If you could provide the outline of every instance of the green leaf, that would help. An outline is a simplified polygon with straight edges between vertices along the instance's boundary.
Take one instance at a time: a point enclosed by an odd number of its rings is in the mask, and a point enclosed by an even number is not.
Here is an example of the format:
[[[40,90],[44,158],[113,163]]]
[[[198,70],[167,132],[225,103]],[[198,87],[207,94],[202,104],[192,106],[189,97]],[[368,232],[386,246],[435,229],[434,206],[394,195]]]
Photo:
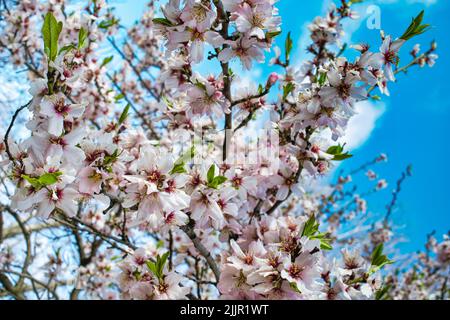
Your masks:
[[[45,17],[43,25],[41,30],[44,41],[44,50],[49,60],[54,61],[58,53],[58,41],[60,34],[62,30],[63,24],[62,22],[58,22],[52,13],[48,12]]]
[[[399,39],[408,40],[415,36],[419,35],[425,32],[430,28],[430,24],[422,24],[423,19],[424,15],[424,10],[423,10],[414,18],[413,18],[411,23],[405,32]]]
[[[170,172],[170,174],[178,174],[185,173],[187,172],[185,168],[185,163],[183,162],[181,163],[176,163],[173,168]]]
[[[123,111],[122,112],[119,118],[119,122],[118,120],[119,125],[123,124],[127,118],[129,114],[130,104],[127,104]]]
[[[213,165],[215,164],[211,165],[207,173],[207,180],[208,184],[211,184],[215,176],[215,165]]]
[[[113,60],[114,56],[111,56],[104,58],[100,66],[100,68],[104,67],[105,66]]]
[[[311,237],[312,236],[317,232],[318,232],[319,225],[316,221],[315,217],[312,215],[311,215],[305,224],[302,232],[301,236]]]
[[[285,54],[286,64],[289,61],[291,52],[293,48],[293,42],[291,36],[291,32],[289,32],[286,39],[285,44]]]
[[[269,40],[270,40],[281,34],[282,32],[280,29],[279,31],[267,32],[266,35],[266,39]]]
[[[343,153],[345,144],[342,145],[338,144],[339,145],[329,147],[326,152],[326,153],[335,156],[330,160],[337,161],[341,161],[352,157],[352,155],[347,152],[345,153]]]
[[[157,277],[160,282],[163,281],[164,275],[164,268],[170,254],[170,252],[166,252],[166,253],[162,255],[163,256],[158,255],[155,262],[149,261],[151,260],[145,262],[149,270]]]
[[[341,146],[340,144],[338,145],[329,147],[326,152],[327,153],[333,155],[341,154],[342,153],[344,149],[344,145]]]
[[[76,46],[73,44],[68,44],[70,45],[66,45],[62,47],[59,51],[59,55],[60,54],[63,52],[68,51],[74,49],[76,49]]]
[[[289,284],[291,289],[295,291],[296,292],[301,294],[301,292],[298,287],[296,283],[294,282],[290,282]]]
[[[196,153],[195,146],[191,146],[191,148],[187,151],[178,159],[177,163],[180,162],[188,162],[192,159],[193,159]]]
[[[283,89],[283,100],[286,100],[287,96],[294,90],[295,86],[292,82],[290,82],[284,86]]]
[[[85,46],[87,37],[88,37],[88,32],[83,27],[79,30],[78,39],[78,49],[82,49]]]
[[[157,277],[158,277],[158,272],[156,266],[156,264],[151,261],[146,261],[146,264],[149,270]]]
[[[323,86],[325,84],[327,77],[327,73],[323,72],[324,73],[320,73],[318,78],[318,82],[320,86]]]
[[[157,265],[159,269],[159,271],[161,275],[163,274],[163,270],[166,263],[170,254],[170,252],[166,252],[166,253],[161,256],[161,258],[158,254],[157,261]]]
[[[205,84],[200,82],[201,81],[196,80],[195,85],[199,88],[205,91],[207,90],[206,86]]]
[[[59,178],[62,174],[62,172],[55,172],[51,173],[45,173],[44,175],[40,176],[38,180],[41,185],[46,186],[54,184],[57,182],[58,182],[58,176]]]
[[[174,166],[169,174],[186,173],[187,171],[185,168],[186,163],[190,161],[194,158],[195,154],[195,146],[192,146],[189,150],[184,153],[176,162],[175,160]]]
[[[347,152],[348,153],[338,154],[340,155],[335,155],[333,159],[331,160],[336,161],[340,161],[353,157],[353,155],[352,155]]]
[[[375,101],[380,101],[381,99],[382,98],[378,95],[373,95],[369,97]]]
[[[163,247],[164,245],[164,241],[163,240],[159,240],[156,245],[158,249]]]
[[[118,94],[118,95],[114,97],[115,102],[119,102],[121,100],[125,97],[124,94],[120,93],[122,94]]]
[[[104,158],[103,162],[103,166],[107,166],[115,162],[117,159],[119,155],[119,150],[117,149],[110,155],[106,155]]]
[[[153,23],[159,24],[167,26],[173,26],[172,22],[169,20],[165,18],[155,18],[151,21],[153,21]]]
[[[111,18],[113,19],[103,21],[99,24],[99,28],[103,29],[107,29],[115,25],[119,22],[119,20],[115,18]]]
[[[31,184],[36,190],[39,190],[44,187],[52,185],[58,182],[58,178],[63,174],[59,171],[57,172],[46,173],[38,177],[31,177],[27,175],[22,175],[21,177]]]
[[[385,285],[387,286],[383,286],[380,290],[377,291],[375,296],[376,300],[386,300],[384,299],[388,298],[388,292],[392,286],[390,285]]]
[[[220,185],[227,181],[227,178],[223,176],[215,176],[212,181],[207,185],[212,188],[217,189],[219,185]]]
[[[264,89],[262,85],[260,84],[259,83],[258,90],[258,94],[260,94],[261,95],[264,91]]]
[[[394,261],[390,260],[387,256],[383,254],[384,245],[381,242],[374,250],[372,254],[371,261],[371,267],[369,273],[371,274],[379,270],[386,265],[394,263]]]
[[[333,241],[329,238],[328,238],[326,233],[320,233],[310,237],[311,240],[320,240],[321,245],[320,246],[321,249],[324,250],[332,250],[331,241]]]
[[[333,249],[333,248],[330,243],[332,241],[329,239],[320,239],[321,243],[321,248],[322,250],[326,250],[329,251]]]
[[[320,233],[319,230],[319,223],[318,223],[313,215],[311,215],[305,224],[301,235],[302,237],[305,236],[312,240],[319,240],[320,242],[320,248],[323,250],[332,250],[331,242],[332,240],[328,237],[327,233]]]
[[[28,176],[29,175],[22,175],[21,177],[31,184],[35,190],[37,190],[41,189],[42,186],[40,184],[37,178],[33,178]]]

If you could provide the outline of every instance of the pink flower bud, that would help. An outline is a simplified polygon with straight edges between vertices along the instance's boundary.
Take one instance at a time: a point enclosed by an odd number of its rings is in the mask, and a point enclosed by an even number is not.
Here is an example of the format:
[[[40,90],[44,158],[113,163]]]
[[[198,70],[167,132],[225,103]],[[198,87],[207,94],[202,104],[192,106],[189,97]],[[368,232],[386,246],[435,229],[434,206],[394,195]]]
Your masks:
[[[279,77],[280,76],[276,73],[275,72],[271,73],[268,79],[268,84],[272,86],[273,85],[278,81]]]
[[[316,145],[314,145],[311,147],[311,151],[314,153],[319,153],[320,151],[320,147]]]
[[[213,94],[213,98],[216,100],[219,100],[222,96],[222,92],[220,91],[215,91],[214,96]]]

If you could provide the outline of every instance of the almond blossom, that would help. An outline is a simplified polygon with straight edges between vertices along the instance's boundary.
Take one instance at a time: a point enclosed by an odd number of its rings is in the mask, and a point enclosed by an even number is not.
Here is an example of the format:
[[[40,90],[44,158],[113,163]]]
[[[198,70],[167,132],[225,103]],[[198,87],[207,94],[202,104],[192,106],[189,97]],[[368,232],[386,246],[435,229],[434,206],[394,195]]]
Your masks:
[[[353,2],[342,0],[338,6],[332,5],[323,17],[316,17],[309,26],[308,58],[296,64],[291,35],[283,27],[275,0],[171,0],[160,6],[151,0],[139,21],[126,29],[108,1],[91,0],[75,10],[67,1],[33,1],[1,4],[9,8],[0,12],[0,55],[13,70],[20,81],[30,83],[30,100],[15,112],[0,143],[0,218],[0,271],[10,276],[0,278],[0,287],[8,298],[46,298],[159,300],[198,299],[368,299],[449,298],[441,288],[448,281],[449,247],[448,235],[440,242],[430,235],[424,252],[414,257],[418,267],[396,274],[397,227],[391,218],[403,183],[413,173],[409,166],[397,182],[386,212],[373,212],[367,198],[392,184],[374,168],[388,160],[384,154],[348,173],[336,170],[338,162],[353,157],[344,140],[358,102],[379,98],[373,90],[389,96],[388,83],[395,81],[395,75],[412,67],[433,66],[437,58],[435,42],[423,54],[417,45],[410,51],[411,62],[402,66],[398,57],[411,38],[425,31],[422,12],[400,38],[382,33],[380,52],[373,52],[369,44],[357,44],[348,59],[342,43],[346,19],[358,19]],[[241,74],[264,63],[269,54],[271,69],[260,79],[248,85]],[[372,182],[368,191],[358,189],[352,177],[364,173]],[[37,260],[32,253],[31,243],[43,253]],[[29,111],[24,124],[22,110]],[[27,241],[18,244],[18,234]]]

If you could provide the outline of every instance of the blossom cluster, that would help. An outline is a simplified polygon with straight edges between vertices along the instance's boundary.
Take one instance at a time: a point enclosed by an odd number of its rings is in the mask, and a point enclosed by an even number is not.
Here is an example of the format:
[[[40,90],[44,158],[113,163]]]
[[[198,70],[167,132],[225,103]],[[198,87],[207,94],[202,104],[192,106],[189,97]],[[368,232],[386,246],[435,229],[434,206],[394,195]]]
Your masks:
[[[170,0],[158,10],[152,0],[140,21],[129,29],[120,45],[114,38],[120,36],[120,22],[104,0],[92,0],[75,14],[66,14],[65,1],[29,1],[21,2],[6,14],[6,28],[0,34],[0,47],[15,66],[26,66],[32,74],[31,99],[25,106],[32,115],[25,125],[31,135],[20,142],[6,135],[0,150],[2,167],[14,189],[7,211],[19,222],[16,211],[70,230],[74,239],[79,266],[77,283],[71,296],[77,298],[79,287],[94,297],[134,299],[234,298],[247,299],[374,299],[386,293],[380,270],[393,262],[382,251],[392,238],[392,227],[387,218],[375,225],[358,247],[355,235],[343,236],[342,225],[366,216],[367,210],[366,195],[384,190],[388,183],[365,165],[365,173],[375,186],[365,195],[343,190],[351,183],[351,175],[343,176],[325,192],[312,188],[318,179],[331,171],[337,163],[352,156],[341,141],[358,102],[378,98],[373,91],[389,96],[388,84],[396,81],[396,75],[412,66],[432,66],[437,58],[435,43],[423,54],[416,45],[411,52],[412,63],[399,68],[399,52],[408,40],[424,31],[422,12],[401,37],[381,34],[379,48],[373,50],[366,44],[355,45],[356,58],[349,60],[336,51],[343,33],[342,20],[358,18],[350,2],[342,0],[340,7],[332,6],[325,17],[316,18],[309,27],[312,44],[307,49],[312,57],[299,66],[291,65],[293,44],[290,34],[286,37],[284,52],[274,44],[281,33],[281,20],[274,0]],[[281,72],[273,72],[259,85],[242,86],[236,69],[250,69],[272,52],[276,55],[268,63]],[[253,119],[263,114],[269,116],[264,132],[277,136],[277,141],[252,136]],[[433,245],[439,262],[448,263],[448,240],[441,245]],[[217,64],[218,73],[202,74],[195,67],[207,60]],[[48,278],[56,279],[64,263],[58,253],[49,263],[55,270]],[[10,252],[0,250],[0,266],[8,268],[15,258]],[[97,52],[106,41],[116,55],[103,57]],[[379,155],[372,164],[386,161],[386,155]],[[205,140],[206,130],[216,133]],[[110,63],[119,57],[122,63]],[[364,221],[355,230],[363,229]]]

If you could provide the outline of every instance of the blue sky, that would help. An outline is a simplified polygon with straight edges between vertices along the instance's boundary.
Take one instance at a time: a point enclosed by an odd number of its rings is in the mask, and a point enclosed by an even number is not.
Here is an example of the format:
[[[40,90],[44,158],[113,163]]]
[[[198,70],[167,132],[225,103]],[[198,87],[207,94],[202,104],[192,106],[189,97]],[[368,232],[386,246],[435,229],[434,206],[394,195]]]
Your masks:
[[[404,227],[400,230],[409,242],[399,245],[404,252],[414,251],[422,247],[427,233],[435,229],[439,235],[450,231],[450,192],[447,184],[450,180],[450,174],[445,165],[450,155],[448,125],[450,118],[450,100],[448,96],[450,84],[447,80],[447,73],[450,69],[449,59],[444,55],[449,51],[450,41],[448,35],[450,22],[444,12],[450,12],[450,0],[372,0],[358,6],[361,17],[360,21],[349,24],[352,43],[365,42],[379,46],[379,30],[371,30],[366,27],[366,7],[373,4],[379,6],[381,14],[381,27],[386,33],[400,36],[408,25],[411,18],[423,9],[426,11],[425,20],[433,26],[429,32],[418,37],[404,47],[401,59],[403,63],[409,60],[408,52],[417,41],[425,51],[432,39],[437,39],[440,58],[434,68],[415,69],[407,75],[398,75],[398,83],[390,85],[391,98],[384,98],[382,103],[367,105],[365,111],[369,116],[356,119],[358,128],[364,128],[366,132],[350,137],[357,140],[354,145],[359,146],[352,151],[354,157],[344,162],[341,168],[350,170],[371,159],[381,152],[388,154],[390,162],[376,167],[377,174],[391,182],[389,187],[378,195],[369,198],[369,207],[371,211],[383,213],[386,205],[390,200],[394,185],[402,170],[409,164],[413,164],[413,176],[404,184],[393,219],[396,224]],[[306,44],[306,24],[315,17],[322,14],[330,1],[313,1],[281,0],[277,5],[283,20],[283,35],[279,40],[284,40],[285,33],[291,30],[293,39],[298,39],[297,43]],[[143,0],[124,0],[114,2],[124,24],[129,25],[140,16],[145,5]],[[253,80],[264,79],[273,70],[259,66],[249,75]],[[371,187],[365,177],[354,177],[362,191]],[[306,57],[305,49],[296,45],[295,50],[300,60]]]

